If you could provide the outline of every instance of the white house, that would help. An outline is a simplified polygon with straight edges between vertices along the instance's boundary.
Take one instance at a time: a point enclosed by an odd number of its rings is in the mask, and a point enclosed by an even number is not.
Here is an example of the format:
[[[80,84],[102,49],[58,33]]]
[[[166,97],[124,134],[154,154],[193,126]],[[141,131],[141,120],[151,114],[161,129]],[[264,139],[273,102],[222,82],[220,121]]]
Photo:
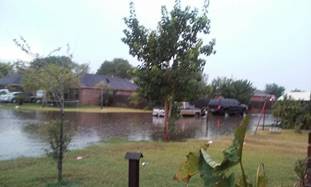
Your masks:
[[[284,94],[280,97],[279,96],[278,100],[284,100],[285,97],[289,98],[287,99],[298,101],[296,100],[305,101],[310,101],[311,93],[311,91],[306,91],[296,92],[290,91],[292,92],[288,92]]]

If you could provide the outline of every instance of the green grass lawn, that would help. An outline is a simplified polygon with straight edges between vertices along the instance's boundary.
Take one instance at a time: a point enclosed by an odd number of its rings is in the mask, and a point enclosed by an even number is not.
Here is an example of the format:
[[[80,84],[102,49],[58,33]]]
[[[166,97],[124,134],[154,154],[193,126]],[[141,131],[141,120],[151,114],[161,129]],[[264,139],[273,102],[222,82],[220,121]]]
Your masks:
[[[184,184],[174,181],[173,177],[177,168],[185,159],[186,154],[190,151],[196,151],[206,141],[200,140],[190,140],[183,142],[134,142],[112,141],[108,143],[102,143],[80,150],[71,151],[66,156],[64,162],[64,176],[66,180],[71,181],[72,186],[86,186],[90,187],[103,186],[123,187],[127,185],[128,162],[123,158],[127,151],[141,151],[144,155],[142,162],[147,163],[140,170],[140,186],[144,187],[179,186],[184,186]],[[262,162],[264,163],[269,182],[269,186],[273,187],[278,186],[293,186],[296,179],[295,174],[293,169],[295,161],[306,156],[307,148],[307,133],[299,134],[289,131],[283,130],[281,134],[272,134],[268,132],[260,132],[256,135],[247,135],[244,150],[244,166],[249,176],[250,180],[254,180],[258,163]],[[56,165],[54,161],[49,158],[20,158],[15,160],[5,161],[0,161],[0,186],[20,186],[24,187],[43,186],[48,186],[56,181]],[[222,155],[221,151],[231,143],[231,137],[224,137],[215,140],[209,149],[210,154],[216,159],[221,159]],[[190,182],[190,186],[203,186],[199,176],[195,176]],[[77,156],[84,156],[83,160],[76,160]],[[239,175],[239,168],[235,167],[236,175]]]
[[[67,107],[65,108],[65,112],[80,112],[99,113],[147,113],[151,112],[150,110],[136,109],[132,108],[118,107],[105,107],[102,109],[98,106],[93,106],[89,105],[87,106],[81,105],[83,106],[75,107]],[[26,103],[20,106],[16,106],[16,104],[4,103],[0,103],[0,108],[13,109],[21,111],[34,111],[32,110],[41,111],[58,111],[60,110],[56,107],[52,107],[48,106],[42,107],[40,104],[36,104]]]

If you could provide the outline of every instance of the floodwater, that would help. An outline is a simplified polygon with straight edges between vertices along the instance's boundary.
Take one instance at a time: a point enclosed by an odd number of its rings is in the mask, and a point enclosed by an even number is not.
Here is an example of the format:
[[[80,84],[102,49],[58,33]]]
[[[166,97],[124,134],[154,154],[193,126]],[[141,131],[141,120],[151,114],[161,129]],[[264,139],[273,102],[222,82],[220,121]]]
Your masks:
[[[112,113],[108,114],[96,113],[73,113],[65,113],[65,120],[69,123],[65,124],[69,127],[72,138],[69,148],[72,149],[82,148],[95,143],[108,141],[115,139],[120,139],[130,141],[158,141],[162,140],[163,134],[163,118],[152,117],[150,113],[135,114],[129,113]],[[30,157],[43,155],[49,147],[46,130],[44,130],[46,125],[45,122],[52,120],[56,120],[59,115],[55,112],[23,112],[12,110],[0,109],[0,160],[13,159],[19,157]],[[209,115],[208,118],[182,118],[177,121],[175,126],[169,127],[169,137],[171,141],[180,141],[191,138],[200,139],[214,139],[220,136],[225,135],[232,134],[234,130],[239,124],[243,117],[231,117],[215,116]],[[249,131],[254,131],[258,123],[259,115],[251,115],[251,122],[249,126]],[[265,124],[271,124],[273,121],[272,115],[267,115]]]

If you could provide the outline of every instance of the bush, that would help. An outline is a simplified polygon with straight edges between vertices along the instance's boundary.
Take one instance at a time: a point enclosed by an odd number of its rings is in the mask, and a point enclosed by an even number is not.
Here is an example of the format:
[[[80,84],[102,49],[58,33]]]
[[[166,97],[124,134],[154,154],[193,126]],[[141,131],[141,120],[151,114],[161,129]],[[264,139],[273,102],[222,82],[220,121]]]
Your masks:
[[[298,130],[303,129],[310,129],[311,119],[311,102],[303,101],[297,101],[289,100],[289,99],[285,97],[283,101],[277,101],[272,107],[272,112],[273,116],[278,118],[280,121],[281,127],[284,128],[292,129],[294,128]]]
[[[300,187],[304,187],[305,185],[305,177],[307,173],[306,174],[307,170],[307,162],[308,158],[301,160],[297,160],[295,163],[294,171],[295,171],[297,178],[297,182],[295,186]]]

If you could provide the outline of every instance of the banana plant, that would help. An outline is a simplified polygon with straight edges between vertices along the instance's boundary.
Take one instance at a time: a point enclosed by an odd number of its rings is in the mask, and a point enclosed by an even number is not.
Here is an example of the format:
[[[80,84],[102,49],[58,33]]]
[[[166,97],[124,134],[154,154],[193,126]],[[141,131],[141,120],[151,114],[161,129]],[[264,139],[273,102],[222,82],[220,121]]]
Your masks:
[[[187,160],[181,164],[175,175],[175,180],[184,182],[187,184],[189,183],[192,176],[199,174],[203,180],[204,186],[208,187],[267,187],[267,181],[264,170],[264,165],[260,164],[257,170],[256,183],[257,184],[253,185],[248,181],[243,165],[242,160],[243,146],[246,132],[249,121],[249,117],[246,116],[243,120],[240,125],[236,130],[234,134],[234,138],[232,144],[227,148],[223,151],[224,159],[219,163],[213,160],[211,156],[208,154],[208,150],[209,144],[206,144],[201,147],[199,151],[195,152],[190,152],[187,156]],[[233,172],[230,173],[230,168],[239,164],[240,166],[242,175],[237,180]]]

